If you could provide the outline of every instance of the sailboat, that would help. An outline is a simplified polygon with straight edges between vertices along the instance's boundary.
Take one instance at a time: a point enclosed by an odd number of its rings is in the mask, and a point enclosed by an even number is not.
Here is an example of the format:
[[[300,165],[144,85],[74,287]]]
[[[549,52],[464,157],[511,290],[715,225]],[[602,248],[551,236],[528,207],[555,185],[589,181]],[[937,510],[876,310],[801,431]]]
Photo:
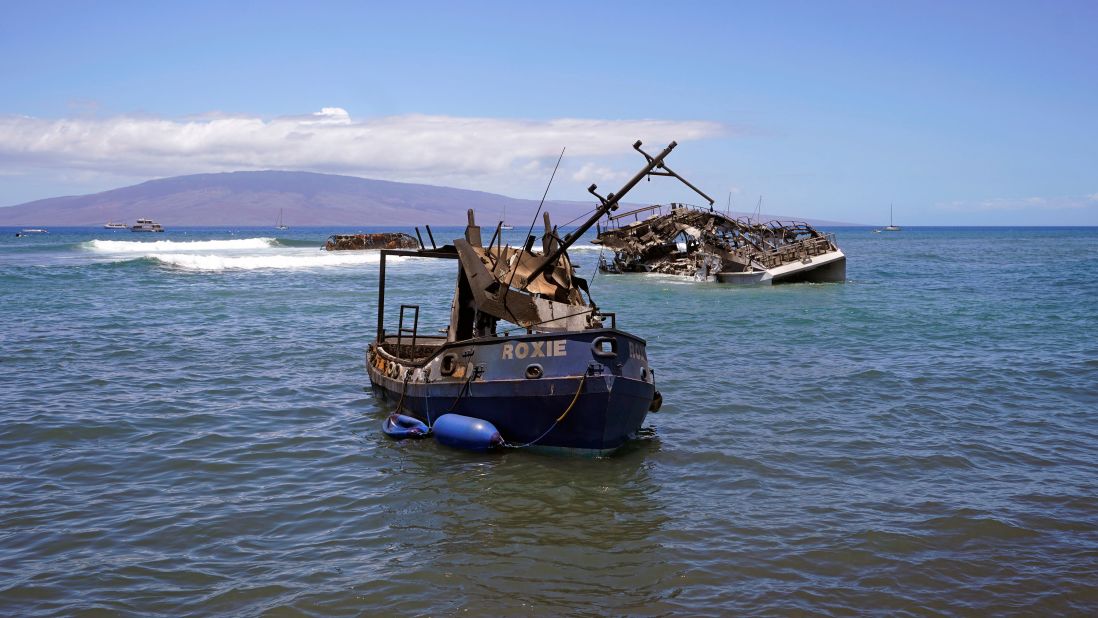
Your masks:
[[[901,231],[902,228],[893,224],[893,207],[890,202],[890,223],[887,227],[883,228],[883,231],[891,231],[896,232]]]
[[[276,225],[276,229],[283,230],[288,229],[288,226],[284,225],[283,220],[283,209],[280,208],[280,210]]]
[[[515,226],[506,223],[506,205],[504,205],[503,210],[503,215],[501,219],[500,226],[501,230],[513,230]]]

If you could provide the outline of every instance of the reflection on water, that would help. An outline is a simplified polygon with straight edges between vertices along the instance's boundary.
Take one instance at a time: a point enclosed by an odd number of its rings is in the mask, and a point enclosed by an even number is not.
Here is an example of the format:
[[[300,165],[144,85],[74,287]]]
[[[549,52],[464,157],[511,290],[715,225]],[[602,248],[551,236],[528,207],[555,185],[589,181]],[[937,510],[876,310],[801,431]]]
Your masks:
[[[600,608],[625,613],[641,607],[658,607],[662,583],[669,575],[661,545],[653,538],[669,521],[659,498],[660,489],[650,476],[645,456],[653,441],[647,441],[614,459],[590,460],[553,457],[514,452],[488,457],[449,450],[429,442],[393,445],[393,450],[402,450],[400,475],[402,491],[400,503],[387,511],[392,538],[399,539],[390,549],[394,556],[414,552],[416,560],[390,574],[374,593],[389,594],[404,587],[415,590],[438,587],[447,589],[445,612],[463,610],[492,613],[520,607],[539,608],[567,607],[578,597],[602,598]],[[425,609],[414,597],[404,609]]]
[[[1098,548],[1093,411],[1098,405],[1098,348],[1093,337],[1098,283],[1076,274],[1098,271],[1094,230],[911,230],[886,238],[866,230],[839,230],[839,242],[850,257],[848,284],[751,288],[694,285],[663,277],[595,276],[592,292],[623,328],[645,337],[665,407],[647,418],[641,438],[614,457],[590,461],[519,451],[484,456],[446,449],[431,441],[393,442],[378,431],[390,406],[365,390],[364,348],[375,327],[376,268],[368,257],[326,263],[309,245],[339,230],[293,231],[298,237],[273,241],[205,232],[159,239],[203,243],[157,249],[178,258],[163,260],[133,245],[89,245],[101,231],[60,231],[22,246],[0,237],[0,530],[0,605],[8,615],[133,614],[245,614],[705,615],[857,613],[1087,615],[1097,604]],[[390,264],[392,304],[420,301],[427,326],[446,322],[453,265],[406,259]],[[588,275],[599,251],[584,249],[572,255]]]

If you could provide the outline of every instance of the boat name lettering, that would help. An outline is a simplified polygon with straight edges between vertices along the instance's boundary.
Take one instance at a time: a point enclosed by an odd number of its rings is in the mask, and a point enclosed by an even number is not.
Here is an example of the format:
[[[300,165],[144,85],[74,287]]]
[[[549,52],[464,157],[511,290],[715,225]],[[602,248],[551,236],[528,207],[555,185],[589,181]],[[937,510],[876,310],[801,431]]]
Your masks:
[[[567,356],[566,340],[557,340],[555,341],[539,341],[511,343],[502,344],[501,353],[501,359],[505,360],[550,357]]]
[[[646,352],[645,347],[634,342],[630,341],[628,345],[630,358],[637,360],[647,361]]]

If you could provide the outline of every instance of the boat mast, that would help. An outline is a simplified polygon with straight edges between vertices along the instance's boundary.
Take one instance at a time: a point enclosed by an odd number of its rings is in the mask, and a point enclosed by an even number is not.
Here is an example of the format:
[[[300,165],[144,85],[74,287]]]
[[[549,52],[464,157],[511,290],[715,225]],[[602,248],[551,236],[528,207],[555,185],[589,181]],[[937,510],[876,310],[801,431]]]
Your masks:
[[[648,160],[647,165],[643,168],[616,193],[611,193],[604,197],[596,193],[597,185],[593,184],[588,188],[589,192],[600,200],[601,204],[589,218],[575,230],[564,238],[552,252],[545,256],[526,278],[523,286],[552,267],[568,249],[574,243],[602,217],[617,208],[621,199],[644,178],[651,175],[670,176],[677,178],[708,201],[712,207],[714,200],[666,166],[663,161],[678,144],[674,140],[661,152],[653,158],[641,149],[642,143],[639,139],[633,144],[633,148],[642,154]]]

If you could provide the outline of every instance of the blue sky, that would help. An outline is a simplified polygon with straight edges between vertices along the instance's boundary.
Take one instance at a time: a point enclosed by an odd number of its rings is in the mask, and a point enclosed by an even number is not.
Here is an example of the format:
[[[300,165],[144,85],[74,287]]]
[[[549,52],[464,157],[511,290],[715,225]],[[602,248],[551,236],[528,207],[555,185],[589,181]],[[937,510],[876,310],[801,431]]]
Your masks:
[[[902,225],[1098,225],[1098,2],[556,2],[542,5],[496,2],[308,2],[0,2],[0,206],[59,195],[88,193],[176,174],[243,169],[299,169],[473,188],[522,197],[539,197],[561,147],[569,149],[550,198],[583,200],[589,183],[612,191],[642,163],[629,144],[640,138],[655,152],[673,138],[681,144],[668,163],[724,205],[730,193],[737,210],[752,210],[761,195],[764,212],[872,224],[886,223],[890,201]],[[639,188],[630,199],[700,201],[665,179]]]

